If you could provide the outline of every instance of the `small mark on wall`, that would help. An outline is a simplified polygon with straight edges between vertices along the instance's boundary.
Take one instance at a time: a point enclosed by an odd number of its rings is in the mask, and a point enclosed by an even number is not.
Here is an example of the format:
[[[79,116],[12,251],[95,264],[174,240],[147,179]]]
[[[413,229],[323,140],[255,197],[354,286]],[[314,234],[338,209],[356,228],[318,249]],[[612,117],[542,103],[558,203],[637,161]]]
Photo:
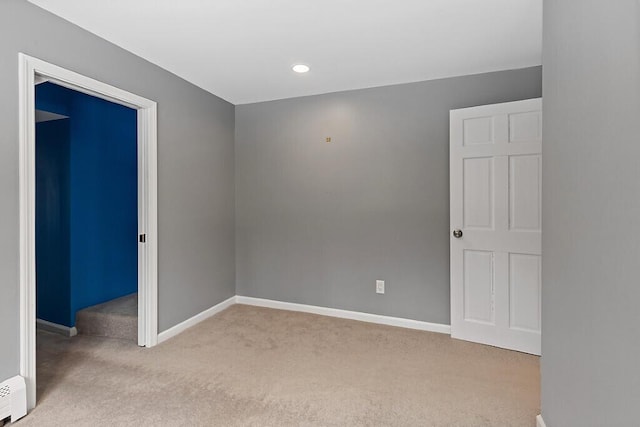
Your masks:
[[[330,137],[326,137],[326,143],[330,143],[332,142],[332,138]]]

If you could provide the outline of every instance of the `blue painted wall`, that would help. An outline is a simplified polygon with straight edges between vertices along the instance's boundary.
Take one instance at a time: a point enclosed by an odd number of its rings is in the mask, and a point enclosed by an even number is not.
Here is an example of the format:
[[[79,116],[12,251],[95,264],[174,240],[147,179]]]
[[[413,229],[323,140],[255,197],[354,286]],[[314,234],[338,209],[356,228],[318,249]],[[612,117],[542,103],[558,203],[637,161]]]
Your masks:
[[[36,86],[36,109],[68,116],[70,115],[71,103],[72,99],[76,94],[76,92],[48,82]],[[36,135],[37,139],[40,135]]]
[[[69,294],[68,307],[65,313],[56,313],[56,319],[64,318],[65,322],[50,320],[69,326],[75,325],[75,314],[77,310],[132,293],[137,291],[137,115],[135,110],[51,84],[46,83],[36,87],[36,108],[70,116],[68,123],[69,132],[68,169],[69,278],[68,283]],[[51,305],[64,310],[65,304],[58,304],[55,298],[45,300],[38,298],[38,315],[56,311]],[[47,295],[43,288],[52,286],[44,269],[48,264],[40,262],[38,271],[38,294]]]
[[[71,313],[75,318],[75,311],[137,291],[137,115],[135,110],[82,94],[76,94],[72,99],[70,112],[71,144],[70,161],[71,207]]]
[[[68,119],[40,123],[36,125],[36,270],[38,286],[36,294],[37,302],[37,318],[60,324],[69,325],[69,317],[71,296],[70,289],[70,213],[69,182],[70,128]]]

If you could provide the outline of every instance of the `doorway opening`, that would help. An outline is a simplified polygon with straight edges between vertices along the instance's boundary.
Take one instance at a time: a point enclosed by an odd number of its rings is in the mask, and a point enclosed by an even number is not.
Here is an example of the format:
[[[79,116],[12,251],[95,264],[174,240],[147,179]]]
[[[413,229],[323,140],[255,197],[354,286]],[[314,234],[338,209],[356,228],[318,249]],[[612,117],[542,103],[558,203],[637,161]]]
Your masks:
[[[43,196],[36,191],[37,178],[43,179],[36,172],[36,84],[45,81],[55,90],[69,90],[87,98],[95,99],[96,105],[107,101],[123,107],[121,111],[125,112],[130,109],[135,121],[136,153],[136,168],[134,189],[137,220],[133,237],[136,248],[129,246],[125,252],[135,253],[133,264],[128,266],[127,286],[137,291],[137,339],[137,345],[151,347],[157,343],[157,127],[157,108],[155,102],[26,55],[19,53],[20,69],[19,93],[20,109],[20,287],[20,373],[25,379],[27,386],[27,402],[29,410],[36,406],[36,312],[42,312],[36,303],[36,278],[42,265],[36,264],[36,235],[42,238],[43,234],[37,232],[37,196]],[[95,237],[90,224],[85,230],[81,227],[76,235],[70,233],[69,240],[78,239],[74,247],[82,248],[82,243],[91,245],[91,239]],[[74,297],[66,314],[66,322],[70,325],[75,322],[73,309],[92,301],[91,296],[82,295]],[[85,200],[94,197],[91,186],[84,182],[81,174],[76,174],[69,182],[79,177],[75,191]],[[65,209],[58,207],[58,218],[76,225],[72,200],[69,206],[70,215],[64,220]],[[51,131],[65,133],[65,118],[57,116],[56,124]],[[55,169],[48,175],[64,180],[65,176]],[[58,276],[73,275],[73,271],[57,271]],[[104,271],[93,278],[109,277]],[[57,258],[52,256],[53,264],[62,265]],[[106,298],[110,294],[107,290],[99,298]],[[65,115],[51,110],[48,114]],[[37,250],[47,249],[43,243]],[[93,153],[96,159],[103,153]],[[54,241],[56,236],[49,236],[49,241]],[[87,272],[77,271],[79,277]],[[85,169],[96,165],[85,165]]]
[[[36,302],[37,328],[72,336],[78,333],[137,341],[137,299],[138,285],[137,262],[137,117],[136,110],[48,82],[36,82]]]

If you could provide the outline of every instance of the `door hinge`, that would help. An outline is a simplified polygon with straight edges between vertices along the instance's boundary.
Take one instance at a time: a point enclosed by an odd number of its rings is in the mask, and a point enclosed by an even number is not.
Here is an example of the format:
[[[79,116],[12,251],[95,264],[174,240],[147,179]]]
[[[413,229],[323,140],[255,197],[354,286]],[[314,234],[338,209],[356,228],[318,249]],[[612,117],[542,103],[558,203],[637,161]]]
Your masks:
[[[146,243],[146,234],[140,234],[139,237],[139,242],[142,243]]]

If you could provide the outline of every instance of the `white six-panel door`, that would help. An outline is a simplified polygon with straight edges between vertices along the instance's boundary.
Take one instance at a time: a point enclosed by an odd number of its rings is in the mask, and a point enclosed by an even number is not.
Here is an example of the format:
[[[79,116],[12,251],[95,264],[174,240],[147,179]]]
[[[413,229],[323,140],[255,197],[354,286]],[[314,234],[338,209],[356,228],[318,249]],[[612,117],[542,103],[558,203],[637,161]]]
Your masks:
[[[450,111],[450,193],[451,251],[451,325],[452,337],[540,355],[541,340],[541,142],[542,128],[541,99],[529,100],[454,110]]]

